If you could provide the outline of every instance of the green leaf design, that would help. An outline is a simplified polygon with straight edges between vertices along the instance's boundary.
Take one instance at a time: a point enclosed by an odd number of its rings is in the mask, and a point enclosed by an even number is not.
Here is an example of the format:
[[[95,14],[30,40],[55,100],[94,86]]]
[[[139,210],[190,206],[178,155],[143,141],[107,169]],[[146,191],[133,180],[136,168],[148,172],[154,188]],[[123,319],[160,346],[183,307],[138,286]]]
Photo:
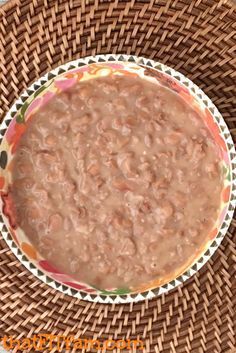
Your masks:
[[[29,106],[30,103],[29,102],[25,102],[21,108],[18,115],[17,114],[16,121],[18,123],[25,123],[25,121],[24,116],[26,111]]]
[[[25,115],[22,115],[21,113],[17,115],[16,118],[16,122],[20,124],[25,123],[24,116]]]
[[[19,113],[16,118],[16,122],[19,123],[25,123],[25,121],[24,116],[29,106],[36,97],[41,93],[46,90],[46,88],[50,86],[51,85],[53,81],[49,81],[49,83],[42,86],[31,96],[27,99],[27,100],[23,105],[20,110]]]
[[[228,166],[224,165],[223,166],[222,168],[223,174],[228,181],[232,181],[231,180],[230,168]]]
[[[55,79],[51,80],[40,87],[33,95],[34,99],[36,97],[50,86],[54,81],[54,80]]]
[[[36,97],[42,92],[46,89],[46,86],[44,85],[38,89],[34,94],[33,97],[35,98]]]
[[[112,291],[102,290],[99,292],[103,295],[110,295],[115,294],[120,295],[129,294],[130,292],[130,290],[126,288],[122,288]]]
[[[226,176],[228,172],[228,168],[224,165],[223,164],[222,170],[224,175]]]
[[[117,289],[116,292],[116,294],[121,294],[119,295],[128,294],[130,293],[130,290],[126,288],[120,288],[122,289]]]
[[[23,117],[26,111],[29,106],[29,102],[25,102],[25,103],[22,107],[20,111],[20,113],[22,116]]]

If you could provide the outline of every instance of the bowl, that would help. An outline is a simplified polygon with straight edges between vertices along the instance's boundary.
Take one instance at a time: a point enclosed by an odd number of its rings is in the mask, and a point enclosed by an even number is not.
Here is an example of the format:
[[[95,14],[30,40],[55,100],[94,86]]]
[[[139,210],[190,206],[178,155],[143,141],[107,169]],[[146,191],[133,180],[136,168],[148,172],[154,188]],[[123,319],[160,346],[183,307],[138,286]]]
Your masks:
[[[236,200],[236,161],[234,144],[226,124],[220,113],[208,97],[191,81],[175,70],[160,63],[147,59],[130,55],[116,55],[108,54],[76,60],[63,65],[51,71],[30,86],[19,98],[12,107],[1,124],[0,139],[0,190],[1,194],[0,203],[0,223],[2,236],[20,262],[38,278],[47,284],[63,293],[85,300],[103,303],[124,303],[149,299],[173,289],[190,278],[209,260],[220,244],[226,233],[232,219]],[[105,291],[85,283],[79,282],[66,274],[62,273],[47,261],[39,254],[25,234],[16,224],[12,210],[12,201],[9,191],[12,183],[11,162],[20,139],[25,130],[27,123],[38,109],[48,102],[54,95],[71,87],[80,80],[87,80],[99,77],[103,77],[114,73],[129,76],[135,75],[153,82],[157,81],[180,96],[200,114],[219,148],[221,156],[221,165],[223,177],[223,186],[219,216],[215,223],[213,231],[208,235],[206,241],[194,259],[184,267],[179,269],[172,277],[155,280],[151,283],[133,288],[111,288]]]

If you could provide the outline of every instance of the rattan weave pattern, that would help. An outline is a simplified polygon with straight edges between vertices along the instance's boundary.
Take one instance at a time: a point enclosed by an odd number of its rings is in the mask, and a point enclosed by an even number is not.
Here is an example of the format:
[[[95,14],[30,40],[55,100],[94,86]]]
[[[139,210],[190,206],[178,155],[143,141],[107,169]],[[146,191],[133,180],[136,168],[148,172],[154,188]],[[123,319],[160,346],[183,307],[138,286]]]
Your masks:
[[[92,0],[13,0],[0,8],[0,114],[2,118],[23,89],[47,71],[63,63],[79,57],[103,53],[124,53],[138,55],[158,60],[180,71],[200,86],[216,105],[226,120],[235,138],[236,136],[236,11],[226,0],[138,0],[124,1]],[[129,338],[143,340],[146,352],[181,353],[227,353],[236,351],[235,333],[236,279],[236,220],[234,220],[219,250],[202,270],[185,284],[168,294],[150,301],[124,305],[105,305],[89,303],[65,296],[35,279],[16,259],[2,239],[0,243],[0,338],[5,334],[21,337],[44,332],[58,334],[76,334],[82,338],[118,339]]]

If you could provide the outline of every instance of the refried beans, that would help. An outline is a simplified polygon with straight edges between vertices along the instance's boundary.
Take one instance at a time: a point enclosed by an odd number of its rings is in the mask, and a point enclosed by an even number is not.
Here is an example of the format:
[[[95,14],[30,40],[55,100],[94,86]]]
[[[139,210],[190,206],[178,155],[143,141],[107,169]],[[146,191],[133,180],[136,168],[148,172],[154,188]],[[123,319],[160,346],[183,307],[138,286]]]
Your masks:
[[[76,279],[101,288],[106,288],[134,286],[168,276],[189,262],[202,247],[218,216],[222,186],[219,151],[201,117],[184,101],[169,89],[141,78],[114,75],[81,82],[54,97],[43,107],[36,112],[21,140],[13,160],[13,176],[12,195],[18,224],[38,250],[41,255],[60,270]]]

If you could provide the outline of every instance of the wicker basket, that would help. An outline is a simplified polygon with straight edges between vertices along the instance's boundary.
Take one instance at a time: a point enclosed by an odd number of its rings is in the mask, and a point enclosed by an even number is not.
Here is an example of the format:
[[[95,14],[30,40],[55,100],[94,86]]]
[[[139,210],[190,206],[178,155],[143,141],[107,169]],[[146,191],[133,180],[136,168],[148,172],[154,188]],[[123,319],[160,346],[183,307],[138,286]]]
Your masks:
[[[141,0],[137,1],[79,0],[12,0],[0,8],[0,113],[2,118],[23,90],[47,71],[63,63],[80,57],[102,53],[124,53],[147,57],[164,63],[183,73],[204,90],[221,112],[231,131],[232,135],[236,136],[236,87],[235,83],[236,15],[233,4],[225,0]],[[236,353],[235,330],[236,282],[235,278],[236,240],[236,223],[234,219],[226,237],[213,258],[190,280],[170,293],[152,300],[135,304],[117,305],[105,305],[90,303],[63,295],[37,280],[16,259],[1,238],[0,243],[0,337],[6,335],[21,338],[44,332],[60,335],[76,334],[80,338],[105,340],[110,339],[141,339],[144,345],[144,352],[179,353]],[[49,348],[43,352],[57,352],[57,347]]]

